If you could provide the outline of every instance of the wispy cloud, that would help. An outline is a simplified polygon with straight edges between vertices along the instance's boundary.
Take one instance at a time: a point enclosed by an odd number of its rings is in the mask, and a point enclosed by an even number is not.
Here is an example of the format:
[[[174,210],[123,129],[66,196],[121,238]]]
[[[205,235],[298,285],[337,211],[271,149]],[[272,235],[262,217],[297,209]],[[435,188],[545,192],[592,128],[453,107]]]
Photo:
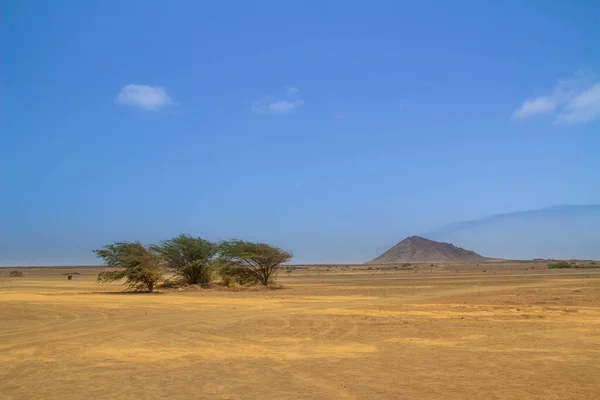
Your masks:
[[[130,84],[123,87],[116,98],[116,103],[119,105],[124,105],[136,107],[148,111],[154,111],[169,106],[172,102],[166,92],[163,88],[144,85]]]
[[[282,101],[277,101],[269,104],[269,109],[274,112],[288,112],[293,110],[297,107],[303,104],[303,102],[299,100],[290,101],[286,100],[280,100]]]
[[[525,118],[553,111],[556,107],[556,102],[548,97],[537,97],[537,98],[526,100],[521,107],[514,112],[513,118]]]
[[[588,122],[600,119],[600,82],[593,82],[588,78],[578,77],[559,81],[550,94],[527,99],[512,115],[513,119],[519,120],[535,116],[546,114],[552,115],[555,124],[575,124]]]
[[[285,95],[283,99],[260,101],[253,104],[252,111],[261,114],[281,114],[293,112],[296,109],[304,104],[303,100],[298,99],[297,96],[299,89],[295,87],[287,87]]]
[[[600,119],[600,83],[597,83],[575,96],[565,107],[562,113],[557,116],[556,121],[558,123],[571,124],[582,123],[594,120]]]

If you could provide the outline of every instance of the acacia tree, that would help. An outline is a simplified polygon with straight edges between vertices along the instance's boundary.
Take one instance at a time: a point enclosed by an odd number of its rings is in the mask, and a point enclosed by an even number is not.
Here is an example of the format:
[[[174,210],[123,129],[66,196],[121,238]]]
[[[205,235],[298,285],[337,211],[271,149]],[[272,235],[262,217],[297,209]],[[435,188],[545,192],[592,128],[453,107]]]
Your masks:
[[[93,250],[97,257],[103,259],[106,266],[116,269],[112,271],[103,271],[98,274],[98,282],[105,283],[125,279],[124,284],[130,288],[135,290],[152,292],[157,283],[162,279],[164,272],[162,259],[159,254],[145,247],[139,242],[116,242],[101,249]]]
[[[217,258],[218,250],[218,245],[209,241],[196,237],[182,234],[174,238],[163,241],[158,245],[150,247],[151,249],[161,255],[165,261],[167,268],[187,284],[203,284],[210,283]]]
[[[250,242],[239,240],[231,240],[220,243],[221,261],[226,267],[229,273],[233,274],[247,282],[260,283],[265,286],[274,283],[278,273],[281,268],[281,264],[288,261],[292,258],[292,254],[281,249],[267,244]]]

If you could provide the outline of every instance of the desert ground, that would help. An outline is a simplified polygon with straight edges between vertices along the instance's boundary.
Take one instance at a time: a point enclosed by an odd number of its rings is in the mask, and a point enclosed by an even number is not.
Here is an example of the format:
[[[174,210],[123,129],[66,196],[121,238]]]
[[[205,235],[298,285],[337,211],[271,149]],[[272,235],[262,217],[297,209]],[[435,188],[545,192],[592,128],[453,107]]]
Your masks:
[[[414,270],[373,269],[332,266],[307,268],[280,274],[281,290],[230,290],[206,289],[191,291],[164,290],[154,294],[123,293],[120,284],[95,285],[98,268],[22,268],[23,278],[8,278],[9,269],[0,269],[0,399],[340,399],[600,399],[600,269],[550,270],[542,263],[496,263],[487,265],[422,266]],[[60,274],[70,271],[81,272],[70,281]]]

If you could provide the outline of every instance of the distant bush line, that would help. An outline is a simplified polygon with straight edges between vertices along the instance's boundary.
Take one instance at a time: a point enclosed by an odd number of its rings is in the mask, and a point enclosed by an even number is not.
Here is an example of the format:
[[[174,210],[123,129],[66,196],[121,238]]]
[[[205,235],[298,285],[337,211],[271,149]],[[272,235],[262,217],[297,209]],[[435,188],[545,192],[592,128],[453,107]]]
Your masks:
[[[217,243],[183,234],[174,238],[163,241],[156,245],[145,246],[139,242],[116,242],[92,251],[112,270],[99,272],[97,282],[102,283],[124,280],[124,284],[131,290],[153,292],[156,287],[178,287],[189,285],[207,286],[218,279],[224,286],[261,284],[266,287],[274,285],[283,264],[292,258],[292,254],[277,247],[266,244],[234,239]],[[172,278],[166,278],[168,272]],[[292,273],[291,268],[287,272]]]
[[[23,272],[14,270],[12,271],[10,271],[9,274],[10,277],[22,277],[24,276]]]
[[[577,269],[594,268],[598,268],[600,267],[597,263],[593,261],[588,263],[588,265],[583,264],[579,264],[575,262],[561,261],[557,261],[548,264],[548,268],[551,269],[563,269],[572,268]]]

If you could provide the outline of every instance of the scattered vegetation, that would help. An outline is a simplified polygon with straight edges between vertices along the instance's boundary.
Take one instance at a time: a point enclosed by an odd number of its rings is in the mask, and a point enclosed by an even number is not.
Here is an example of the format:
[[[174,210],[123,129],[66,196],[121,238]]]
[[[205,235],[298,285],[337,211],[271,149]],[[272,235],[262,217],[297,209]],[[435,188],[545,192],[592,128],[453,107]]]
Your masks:
[[[285,266],[284,269],[287,274],[288,272],[288,275],[292,275],[290,274],[297,268],[293,266]]]
[[[146,247],[139,242],[117,242],[93,251],[111,269],[98,273],[97,283],[107,283],[124,279],[124,284],[133,290],[152,292],[156,288],[207,287],[218,273],[223,286],[255,284],[270,286],[274,284],[277,276],[282,268],[281,264],[290,260],[292,255],[284,250],[267,244],[236,240],[225,241],[218,244],[196,237],[182,234],[174,238],[163,241],[156,245]],[[284,270],[290,274],[296,269],[292,266],[287,266]],[[169,279],[166,275],[167,271],[173,275]]]
[[[160,255],[153,250],[145,247],[139,242],[116,242],[106,246],[102,249],[92,250],[99,258],[103,259],[107,267],[116,268],[112,271],[104,271],[99,273],[97,278],[98,282],[105,283],[125,279],[124,284],[134,290],[152,292],[159,281],[163,279],[164,272],[163,261]]]
[[[557,262],[550,263],[548,264],[548,268],[551,269],[557,269],[572,268],[575,266],[570,263],[566,261],[555,261]]]
[[[9,273],[10,278],[11,277],[22,277],[24,276],[23,272],[15,270],[11,271]]]
[[[582,264],[578,264],[575,262],[560,261],[556,261],[548,264],[548,268],[551,269],[558,269],[573,268],[578,269],[591,268],[595,268],[597,267],[595,262],[593,261],[588,263],[588,265]]]

